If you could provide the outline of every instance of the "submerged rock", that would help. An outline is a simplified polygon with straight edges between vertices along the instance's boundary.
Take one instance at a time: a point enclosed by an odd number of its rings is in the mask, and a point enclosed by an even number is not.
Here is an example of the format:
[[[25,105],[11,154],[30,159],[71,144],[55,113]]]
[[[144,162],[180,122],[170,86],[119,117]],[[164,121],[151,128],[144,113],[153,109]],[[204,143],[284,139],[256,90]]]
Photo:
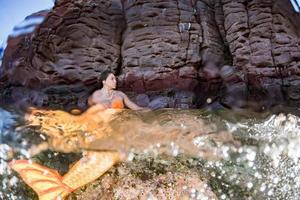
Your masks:
[[[117,199],[121,200],[130,199],[152,200],[157,199],[205,199],[209,200],[218,199],[207,182],[206,178],[201,175],[198,170],[194,169],[175,159],[162,159],[149,157],[129,163],[124,163],[117,166],[102,177],[96,181],[82,189],[76,191],[66,199],[71,200],[73,199],[84,200],[94,199],[96,200]]]

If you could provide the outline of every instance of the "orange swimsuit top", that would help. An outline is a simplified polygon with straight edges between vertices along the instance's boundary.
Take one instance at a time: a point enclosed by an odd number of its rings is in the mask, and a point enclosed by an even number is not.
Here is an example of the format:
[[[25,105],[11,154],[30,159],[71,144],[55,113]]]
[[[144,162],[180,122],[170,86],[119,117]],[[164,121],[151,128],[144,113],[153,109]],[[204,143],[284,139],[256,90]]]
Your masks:
[[[111,106],[111,108],[118,109],[123,109],[124,107],[123,101],[119,99],[112,101]]]

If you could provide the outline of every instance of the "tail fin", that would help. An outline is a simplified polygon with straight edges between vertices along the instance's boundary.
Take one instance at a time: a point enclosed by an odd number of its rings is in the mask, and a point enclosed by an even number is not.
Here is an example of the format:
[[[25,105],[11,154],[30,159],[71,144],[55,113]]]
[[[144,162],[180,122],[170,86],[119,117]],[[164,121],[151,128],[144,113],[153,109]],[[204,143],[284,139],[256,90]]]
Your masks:
[[[20,160],[14,161],[10,163],[10,167],[14,170],[19,173],[24,182],[30,186],[38,195],[40,200],[55,200],[62,199],[70,193],[76,189],[89,183],[100,177],[104,173],[108,170],[116,163],[121,160],[121,155],[116,152],[90,152],[74,165],[64,177],[60,176],[57,171],[50,169],[27,160]]]
[[[70,187],[71,187],[75,189],[79,188],[97,179],[98,178],[108,170],[116,163],[120,161],[121,157],[120,153],[114,152],[88,152],[87,155],[80,159],[69,171],[69,172],[64,175],[62,179],[62,182]]]
[[[53,200],[62,199],[74,190],[62,182],[62,178],[57,171],[47,168],[27,160],[16,160],[18,161],[13,161],[9,164],[12,169],[19,173],[19,174],[26,184],[27,184],[38,194],[39,200]]]

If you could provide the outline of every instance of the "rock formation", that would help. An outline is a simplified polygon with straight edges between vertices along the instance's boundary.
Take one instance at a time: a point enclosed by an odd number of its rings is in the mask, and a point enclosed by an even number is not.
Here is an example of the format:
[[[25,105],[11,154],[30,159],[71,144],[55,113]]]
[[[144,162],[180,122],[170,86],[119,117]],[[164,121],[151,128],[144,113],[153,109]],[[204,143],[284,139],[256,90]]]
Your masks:
[[[69,105],[85,107],[87,97],[97,86],[97,75],[106,69],[111,67],[119,76],[119,88],[132,95],[141,104],[156,107],[181,107],[185,108],[202,105],[208,97],[213,101],[218,99],[225,105],[237,104],[245,107],[245,101],[258,100],[269,105],[284,102],[295,104],[300,98],[299,92],[300,44],[300,15],[294,11],[289,0],[183,0],[91,0],[87,1],[77,0],[60,0],[47,15],[43,23],[39,25],[31,35],[27,35],[18,40],[10,38],[5,52],[0,75],[0,90],[14,100],[24,99],[41,106],[48,106],[52,104]]]

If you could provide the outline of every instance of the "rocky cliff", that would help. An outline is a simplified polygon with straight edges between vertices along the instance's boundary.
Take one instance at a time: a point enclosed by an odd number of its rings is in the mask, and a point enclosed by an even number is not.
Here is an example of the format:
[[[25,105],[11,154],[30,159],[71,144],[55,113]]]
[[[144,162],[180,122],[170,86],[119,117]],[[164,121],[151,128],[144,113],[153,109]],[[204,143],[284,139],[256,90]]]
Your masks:
[[[97,86],[97,77],[104,69],[111,68],[118,74],[120,89],[136,97],[135,100],[142,105],[154,107],[192,107],[203,105],[207,99],[218,100],[225,105],[245,106],[245,101],[262,101],[261,105],[288,102],[294,104],[300,99],[298,88],[300,69],[300,15],[294,11],[289,0],[148,0],[62,0],[57,2],[53,9],[47,14],[45,19],[26,40],[19,40],[15,46],[10,44],[13,39],[9,38],[1,69],[0,86],[6,98],[10,97],[14,100],[24,99],[41,106],[55,103],[85,107],[87,97]]]

